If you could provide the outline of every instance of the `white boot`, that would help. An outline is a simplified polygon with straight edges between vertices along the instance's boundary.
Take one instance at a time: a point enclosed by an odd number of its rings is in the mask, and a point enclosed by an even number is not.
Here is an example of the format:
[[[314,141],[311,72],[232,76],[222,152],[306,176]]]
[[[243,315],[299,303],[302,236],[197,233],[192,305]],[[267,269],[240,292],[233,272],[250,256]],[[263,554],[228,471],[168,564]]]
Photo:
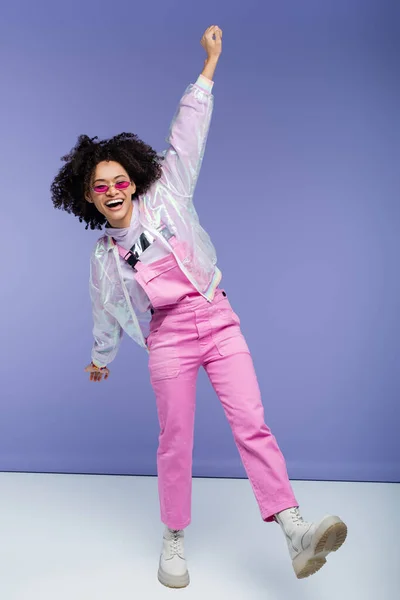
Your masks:
[[[292,508],[284,511],[274,516],[281,526],[286,536],[288,546],[294,570],[299,579],[307,577],[317,572],[326,562],[326,557],[330,552],[338,550],[345,541],[347,534],[347,527],[343,521],[338,517],[334,516],[328,516],[323,519],[317,524],[304,521],[301,516],[298,508]]]
[[[172,530],[166,527],[163,538],[163,544],[158,573],[158,580],[165,586],[171,588],[183,588],[189,585],[190,580],[184,553],[184,530]]]

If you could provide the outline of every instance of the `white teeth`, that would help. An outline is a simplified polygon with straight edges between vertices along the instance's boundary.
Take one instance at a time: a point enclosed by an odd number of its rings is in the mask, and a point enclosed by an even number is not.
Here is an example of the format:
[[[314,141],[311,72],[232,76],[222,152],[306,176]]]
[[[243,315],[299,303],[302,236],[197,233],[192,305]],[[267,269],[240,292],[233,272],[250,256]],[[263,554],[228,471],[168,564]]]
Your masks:
[[[111,207],[115,206],[119,204],[122,204],[123,202],[123,201],[119,199],[117,200],[111,201],[106,203],[106,206]]]

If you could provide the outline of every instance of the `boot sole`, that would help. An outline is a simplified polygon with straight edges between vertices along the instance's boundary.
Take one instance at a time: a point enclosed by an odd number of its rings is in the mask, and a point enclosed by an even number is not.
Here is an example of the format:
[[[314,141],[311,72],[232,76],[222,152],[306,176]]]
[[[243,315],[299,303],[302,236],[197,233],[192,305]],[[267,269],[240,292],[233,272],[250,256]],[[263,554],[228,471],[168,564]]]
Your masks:
[[[335,552],[342,546],[346,539],[347,535],[347,525],[338,517],[326,517],[319,525],[314,535],[314,539],[311,546],[299,554],[293,561],[293,567],[298,579],[302,579],[311,576],[320,570],[326,563],[326,556],[332,552]]]
[[[160,583],[166,587],[174,589],[178,589],[187,587],[190,583],[190,579],[188,571],[184,574],[179,576],[166,573],[160,566],[158,573],[158,579]]]

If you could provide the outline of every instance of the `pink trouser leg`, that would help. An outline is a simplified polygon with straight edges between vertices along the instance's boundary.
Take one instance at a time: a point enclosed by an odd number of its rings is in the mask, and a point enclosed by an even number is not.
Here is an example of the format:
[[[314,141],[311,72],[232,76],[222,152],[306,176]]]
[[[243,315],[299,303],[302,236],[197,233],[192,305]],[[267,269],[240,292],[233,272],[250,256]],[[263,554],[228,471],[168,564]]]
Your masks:
[[[266,521],[271,521],[276,513],[297,505],[288,476],[285,461],[274,437],[264,421],[264,411],[252,359],[249,353],[243,352],[215,358],[205,366],[209,378],[222,404],[233,433],[234,438],[261,512],[262,518]],[[235,340],[231,338],[229,346],[234,346]],[[243,344],[243,340],[239,340],[239,344]]]
[[[199,366],[198,353],[191,343],[185,345],[185,356],[178,358],[173,346],[169,345],[173,331],[169,336],[167,326],[167,335],[158,337],[156,350],[150,351],[150,374],[152,386],[156,396],[157,407],[160,429],[157,460],[158,483],[161,517],[162,522],[172,529],[183,529],[189,525],[191,520],[192,474],[192,462],[196,392],[196,382]]]
[[[260,391],[252,359],[238,325],[223,328],[218,332],[217,321],[215,325],[217,346],[219,350],[218,354],[213,353],[212,358],[204,365],[211,382],[222,404],[255,496],[259,506],[262,518],[266,521],[272,521],[276,513],[298,505],[288,477],[285,460],[274,437],[264,421],[264,409],[262,404]]]

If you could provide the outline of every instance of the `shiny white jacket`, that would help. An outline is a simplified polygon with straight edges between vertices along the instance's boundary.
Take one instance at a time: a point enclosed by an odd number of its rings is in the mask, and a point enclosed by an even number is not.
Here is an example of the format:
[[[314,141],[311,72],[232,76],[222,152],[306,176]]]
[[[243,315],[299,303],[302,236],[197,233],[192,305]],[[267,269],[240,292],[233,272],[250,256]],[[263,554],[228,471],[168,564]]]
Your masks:
[[[213,109],[213,99],[210,82],[200,76],[196,84],[189,86],[182,98],[172,123],[167,141],[169,146],[164,155],[162,166],[162,176],[138,202],[141,225],[160,240],[170,252],[175,252],[160,231],[165,226],[180,241],[185,242],[187,253],[182,260],[175,255],[179,266],[195,287],[208,301],[212,301],[216,289],[221,279],[221,274],[216,265],[216,252],[208,235],[201,226],[192,200],[203,157]],[[95,365],[103,368],[115,358],[124,331],[141,346],[147,349],[144,331],[151,317],[150,312],[140,315],[135,308],[135,299],[130,297],[122,275],[120,257],[112,238],[106,235],[98,240],[91,256],[90,277],[90,292],[92,303],[94,326],[93,330],[94,340],[92,359]]]

